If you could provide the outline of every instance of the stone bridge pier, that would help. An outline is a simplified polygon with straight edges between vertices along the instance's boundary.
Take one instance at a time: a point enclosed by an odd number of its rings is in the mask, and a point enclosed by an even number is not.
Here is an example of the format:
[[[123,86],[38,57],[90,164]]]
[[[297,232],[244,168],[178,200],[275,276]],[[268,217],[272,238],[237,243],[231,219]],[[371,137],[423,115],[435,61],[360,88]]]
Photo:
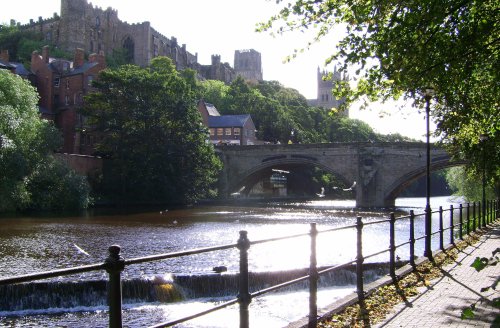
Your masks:
[[[398,194],[414,181],[426,173],[426,143],[397,142],[391,143],[333,143],[277,145],[231,146],[217,146],[216,150],[223,162],[224,167],[220,180],[222,195],[227,198],[233,193],[239,191],[244,185],[247,191],[257,182],[264,177],[269,177],[273,169],[279,169],[299,171],[307,166],[315,166],[335,175],[347,186],[351,186],[355,180],[356,207],[393,207]],[[464,163],[451,162],[450,157],[444,149],[431,145],[431,171],[438,170],[446,167],[459,165]]]

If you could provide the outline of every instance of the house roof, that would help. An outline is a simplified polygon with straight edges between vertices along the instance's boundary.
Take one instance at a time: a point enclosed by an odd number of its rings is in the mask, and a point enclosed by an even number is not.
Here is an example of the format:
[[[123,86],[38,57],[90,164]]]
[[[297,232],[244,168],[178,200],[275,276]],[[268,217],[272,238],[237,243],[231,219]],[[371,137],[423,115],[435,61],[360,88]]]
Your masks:
[[[98,64],[97,62],[85,62],[82,66],[75,68],[72,67],[72,65],[71,61],[56,59],[51,58],[52,61],[50,62],[48,66],[52,71],[57,72],[62,75],[64,76],[75,75],[83,73],[87,71]],[[63,71],[60,70],[60,66],[62,62],[63,62],[67,63],[68,67],[68,69]]]
[[[11,69],[14,67],[8,62],[7,62],[0,60],[0,69]]]
[[[220,114],[214,105],[209,103],[205,102],[205,106],[207,110],[209,116],[220,116]]]
[[[31,74],[31,72],[27,70],[23,64],[21,63],[14,62],[10,62],[10,63],[15,69],[15,73],[22,76],[27,76]]]
[[[208,121],[209,128],[215,128],[220,127],[218,128],[231,127],[243,127],[248,120],[251,120],[251,116],[248,114],[244,114],[242,115],[231,115],[213,116],[209,116]]]

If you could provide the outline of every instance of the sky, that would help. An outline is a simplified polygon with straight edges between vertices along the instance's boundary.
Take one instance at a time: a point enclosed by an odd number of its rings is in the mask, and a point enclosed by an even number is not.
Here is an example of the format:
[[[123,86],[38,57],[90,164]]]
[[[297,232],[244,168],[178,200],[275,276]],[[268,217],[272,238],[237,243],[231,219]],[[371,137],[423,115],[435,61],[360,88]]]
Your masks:
[[[317,68],[325,69],[324,60],[334,51],[336,42],[341,38],[342,33],[332,33],[320,43],[314,45],[308,50],[302,53],[290,62],[284,63],[284,59],[293,52],[304,47],[311,36],[300,32],[273,37],[266,33],[255,33],[256,23],[265,21],[280,10],[275,0],[168,0],[164,1],[152,0],[92,0],[92,4],[104,9],[111,7],[118,11],[118,18],[129,23],[150,22],[152,27],[168,38],[176,37],[179,44],[186,44],[187,50],[193,54],[198,54],[198,61],[202,64],[210,64],[212,54],[220,54],[222,62],[227,62],[234,68],[234,50],[253,49],[261,53],[264,80],[276,80],[286,87],[293,88],[309,99],[316,98],[317,90]],[[421,140],[425,140],[425,116],[414,108],[404,105],[402,111],[396,103],[379,104],[377,103],[364,110],[360,110],[355,106],[351,108],[349,116],[366,122],[381,134],[398,133]],[[13,3],[16,10],[0,10],[0,23],[9,23],[11,18],[22,23],[28,23],[30,19],[49,18],[55,13],[60,14],[60,0],[18,0]],[[332,66],[325,68],[333,70]]]

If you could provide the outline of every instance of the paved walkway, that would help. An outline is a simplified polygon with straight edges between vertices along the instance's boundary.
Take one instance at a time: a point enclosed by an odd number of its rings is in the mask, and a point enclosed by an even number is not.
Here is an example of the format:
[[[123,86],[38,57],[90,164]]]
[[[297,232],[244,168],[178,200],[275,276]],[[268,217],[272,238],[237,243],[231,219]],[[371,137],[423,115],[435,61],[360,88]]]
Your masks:
[[[416,327],[420,328],[443,327],[500,327],[500,324],[493,325],[494,318],[500,314],[500,310],[493,307],[489,301],[500,296],[500,283],[497,289],[484,292],[480,292],[483,287],[491,286],[500,274],[500,265],[490,266],[479,272],[470,266],[477,257],[491,257],[494,250],[500,247],[500,223],[497,222],[492,228],[483,235],[478,243],[463,250],[460,254],[456,262],[443,268],[446,272],[444,276],[431,282],[430,286],[422,288],[421,294],[409,299],[409,304],[403,304],[398,306],[387,316],[385,321],[374,326],[378,328],[401,327]],[[475,315],[474,319],[460,320],[461,310],[476,302]],[[500,257],[500,253],[496,254]]]

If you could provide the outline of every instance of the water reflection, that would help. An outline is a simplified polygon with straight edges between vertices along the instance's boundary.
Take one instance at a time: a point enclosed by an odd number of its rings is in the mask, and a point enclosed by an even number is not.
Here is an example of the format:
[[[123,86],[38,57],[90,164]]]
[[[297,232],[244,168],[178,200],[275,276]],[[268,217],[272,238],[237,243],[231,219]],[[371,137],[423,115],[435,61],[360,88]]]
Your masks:
[[[93,214],[77,217],[21,217],[0,219],[0,253],[3,259],[0,269],[0,276],[8,276],[31,272],[99,262],[107,256],[107,248],[114,243],[122,246],[122,254],[126,259],[149,255],[217,245],[235,243],[241,230],[247,230],[250,241],[294,234],[307,233],[311,222],[317,223],[319,230],[354,224],[356,215],[362,216],[365,222],[387,218],[388,211],[357,211],[353,209],[354,201],[325,201],[296,203],[272,203],[265,206],[217,206],[172,210],[166,212],[154,211],[139,213],[101,213],[96,210]],[[249,250],[251,270],[262,271],[304,267],[308,260],[308,237],[274,243],[254,246]],[[176,259],[128,267],[124,275],[130,278],[151,274],[171,272],[176,273],[189,273],[210,272],[214,266],[225,265],[231,270],[237,270],[237,251],[226,251],[221,253],[206,254],[191,256],[185,259]],[[318,252],[320,265],[330,265],[352,258],[355,245],[353,231],[348,230],[319,236],[318,250],[328,249],[328,252]],[[367,226],[364,232],[365,250],[387,247],[388,225]],[[398,209],[404,214],[411,208],[418,210],[425,200],[418,198],[406,200]],[[408,222],[398,220],[396,237],[402,242],[408,240]],[[436,198],[433,203],[439,202],[449,204],[452,199]],[[89,255],[84,254],[79,248]]]

